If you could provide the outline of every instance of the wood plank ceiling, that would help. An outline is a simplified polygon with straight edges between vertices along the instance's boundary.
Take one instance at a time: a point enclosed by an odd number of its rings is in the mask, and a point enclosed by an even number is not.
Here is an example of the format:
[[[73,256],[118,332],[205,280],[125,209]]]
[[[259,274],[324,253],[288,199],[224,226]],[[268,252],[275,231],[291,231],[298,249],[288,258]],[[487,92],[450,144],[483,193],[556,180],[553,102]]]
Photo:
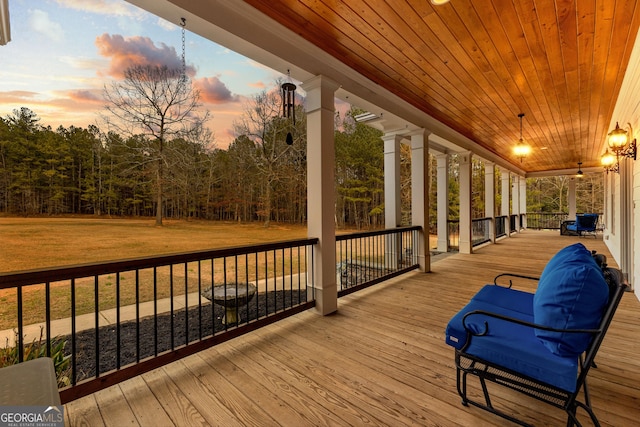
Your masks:
[[[249,4],[371,80],[491,151],[530,172],[577,168],[577,162],[582,161],[584,167],[598,166],[615,105],[640,23],[640,7],[635,0],[454,0],[444,5],[434,6],[427,0],[283,0],[244,0]],[[520,132],[519,113],[524,113],[523,136],[533,151],[521,164],[512,151]]]

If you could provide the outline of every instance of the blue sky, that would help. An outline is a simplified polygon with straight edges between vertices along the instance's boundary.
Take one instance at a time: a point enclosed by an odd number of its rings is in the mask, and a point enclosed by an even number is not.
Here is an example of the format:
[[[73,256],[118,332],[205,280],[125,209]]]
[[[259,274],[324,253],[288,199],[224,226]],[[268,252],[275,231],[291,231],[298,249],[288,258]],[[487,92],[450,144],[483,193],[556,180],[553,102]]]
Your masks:
[[[20,107],[28,107],[41,118],[40,124],[56,129],[60,125],[67,127],[71,125],[84,127],[97,123],[97,114],[104,107],[101,99],[104,86],[120,76],[124,68],[137,62],[172,63],[181,58],[181,28],[178,22],[170,23],[121,0],[9,0],[11,24],[11,42],[0,48],[0,116],[5,117]],[[186,22],[186,63],[193,70],[192,80],[201,93],[204,106],[213,115],[208,126],[214,131],[216,146],[224,148],[233,140],[232,123],[242,110],[243,100],[260,91],[272,88],[280,74],[251,60],[188,31],[190,25]]]

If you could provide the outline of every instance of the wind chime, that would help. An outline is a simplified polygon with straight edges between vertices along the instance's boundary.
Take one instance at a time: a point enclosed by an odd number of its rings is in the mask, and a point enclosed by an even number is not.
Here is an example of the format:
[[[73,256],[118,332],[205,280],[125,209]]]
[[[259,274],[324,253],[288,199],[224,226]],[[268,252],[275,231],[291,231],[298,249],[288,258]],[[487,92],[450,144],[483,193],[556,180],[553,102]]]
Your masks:
[[[289,119],[290,119],[290,130],[286,136],[286,145],[293,145],[293,138],[292,131],[295,126],[295,97],[296,85],[290,82],[286,82],[281,85],[281,91],[283,110],[283,117]],[[288,74],[290,78],[290,76],[288,70]]]

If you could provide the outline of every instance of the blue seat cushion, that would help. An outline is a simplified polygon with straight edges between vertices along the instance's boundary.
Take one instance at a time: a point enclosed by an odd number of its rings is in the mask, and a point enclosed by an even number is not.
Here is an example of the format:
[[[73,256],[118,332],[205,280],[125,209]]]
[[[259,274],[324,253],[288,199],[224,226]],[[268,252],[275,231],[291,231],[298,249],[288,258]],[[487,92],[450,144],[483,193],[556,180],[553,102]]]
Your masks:
[[[534,323],[560,329],[597,329],[609,296],[609,291],[601,269],[595,262],[591,253],[580,243],[564,247],[549,261],[542,273],[533,301]],[[587,349],[591,339],[591,334],[565,333],[553,332],[536,329],[535,334],[549,351],[557,355],[573,357],[579,355]]]
[[[523,374],[542,382],[555,386],[570,392],[575,391],[578,368],[578,358],[559,356],[549,351],[535,335],[532,328],[483,315],[473,315],[467,318],[467,326],[476,333],[485,332],[485,321],[487,326],[487,333],[482,336],[472,336],[470,344],[464,352],[486,361]],[[474,310],[483,310],[533,323],[533,294],[521,291],[493,285],[485,285],[471,300],[466,306],[451,319],[446,329],[446,343],[460,350],[466,344],[467,334],[461,322],[465,314]]]
[[[574,222],[566,225],[566,229],[572,231],[577,231],[577,228],[578,226],[576,222]]]
[[[485,285],[481,290],[476,293],[469,303],[452,318],[448,324],[446,330],[446,343],[458,349],[462,348],[466,341],[467,334],[462,322],[464,315],[470,311],[475,310],[483,310],[515,318],[532,322],[533,320],[533,294],[526,292],[494,285]],[[483,323],[474,318],[474,322],[471,323],[474,332],[481,332],[483,328]]]

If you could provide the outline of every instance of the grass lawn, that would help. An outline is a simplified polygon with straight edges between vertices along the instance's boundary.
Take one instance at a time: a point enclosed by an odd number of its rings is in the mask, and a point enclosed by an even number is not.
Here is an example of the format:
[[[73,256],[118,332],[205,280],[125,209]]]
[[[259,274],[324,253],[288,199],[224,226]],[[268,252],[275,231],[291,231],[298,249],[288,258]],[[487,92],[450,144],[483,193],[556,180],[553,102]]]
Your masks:
[[[24,218],[0,217],[0,273],[94,262],[99,262],[183,252],[303,238],[307,236],[306,225],[275,224],[266,229],[261,223],[242,224],[233,222],[187,221],[165,220],[163,227],[156,227],[153,219],[111,219],[88,217],[60,218]]]
[[[243,224],[231,222],[185,221],[166,221],[163,227],[155,227],[153,219],[109,219],[88,217],[66,218],[16,218],[0,217],[0,273],[124,259],[269,242],[305,238],[307,233],[305,225],[276,224],[266,229],[261,223]],[[44,286],[38,285],[24,289],[23,316],[25,325],[44,321]],[[15,289],[0,290],[0,330],[17,327]],[[70,290],[68,284],[52,284],[51,301],[53,319],[68,317],[70,312]],[[93,312],[95,302],[93,290],[93,282],[90,278],[76,281],[76,305],[77,315]],[[100,310],[115,307],[114,275],[107,275],[100,278]],[[120,300],[122,305],[135,303],[135,290],[133,273],[123,273],[120,279],[122,283]],[[158,298],[164,298],[169,295],[169,273],[166,268],[160,270],[158,280]],[[152,280],[143,275],[140,290],[141,302],[153,299]],[[196,264],[189,269],[189,275],[195,274]],[[175,282],[176,293],[184,287]],[[191,287],[197,286],[193,280]]]

